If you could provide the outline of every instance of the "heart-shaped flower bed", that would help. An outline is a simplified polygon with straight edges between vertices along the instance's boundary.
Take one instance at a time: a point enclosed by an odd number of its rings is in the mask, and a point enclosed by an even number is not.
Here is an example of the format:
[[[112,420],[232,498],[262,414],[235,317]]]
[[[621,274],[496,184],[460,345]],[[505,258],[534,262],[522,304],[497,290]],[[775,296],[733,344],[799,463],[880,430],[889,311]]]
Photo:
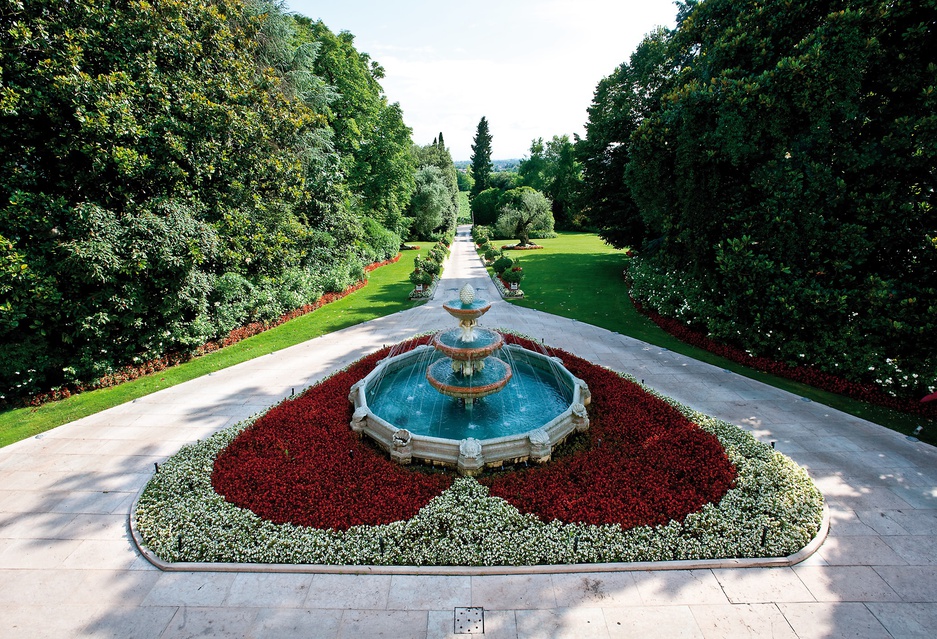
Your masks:
[[[683,518],[708,503],[717,501],[730,489],[737,474],[716,437],[695,425],[676,409],[615,373],[557,349],[548,352],[561,357],[569,370],[586,381],[592,393],[590,430],[549,464],[513,472],[501,472],[481,479],[493,495],[545,521],[579,522],[589,524],[618,524],[626,529],[643,525],[652,526]],[[211,484],[230,503],[247,508],[266,520],[341,531],[360,524],[377,525],[410,518],[451,485],[452,475],[422,472],[397,465],[354,435],[349,426],[352,408],[347,399],[349,387],[362,378],[391,350],[385,348],[274,408],[239,435],[216,459]],[[409,350],[429,339],[424,337],[395,347],[395,353]],[[538,348],[531,341],[508,335],[505,339],[528,348]]]

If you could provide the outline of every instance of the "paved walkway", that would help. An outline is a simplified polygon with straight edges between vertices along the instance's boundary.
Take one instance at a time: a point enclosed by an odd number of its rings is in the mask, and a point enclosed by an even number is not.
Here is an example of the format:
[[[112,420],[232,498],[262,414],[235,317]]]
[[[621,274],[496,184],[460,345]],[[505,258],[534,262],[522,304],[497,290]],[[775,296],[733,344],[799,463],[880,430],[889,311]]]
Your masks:
[[[825,495],[832,512],[831,534],[817,554],[792,568],[632,572],[505,576],[440,576],[159,572],[134,549],[127,526],[130,504],[160,462],[184,445],[247,417],[384,344],[452,324],[440,305],[468,280],[494,300],[496,296],[462,228],[435,300],[425,306],[330,334],[85,418],[0,450],[0,637],[144,637],[349,637],[438,638],[454,636],[454,607],[484,607],[484,637],[933,637],[937,623],[937,450],[862,420],[654,346],[584,324],[497,301],[483,320],[484,325],[517,330],[638,378],[686,404],[749,429],[806,467]]]

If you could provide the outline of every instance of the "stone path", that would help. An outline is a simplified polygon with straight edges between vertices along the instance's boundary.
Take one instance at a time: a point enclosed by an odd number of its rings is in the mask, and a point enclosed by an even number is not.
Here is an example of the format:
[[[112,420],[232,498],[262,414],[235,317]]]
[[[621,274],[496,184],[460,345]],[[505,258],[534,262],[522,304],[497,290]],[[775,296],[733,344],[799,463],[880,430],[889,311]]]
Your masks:
[[[749,429],[805,466],[824,493],[832,512],[831,534],[815,556],[792,568],[519,575],[451,576],[159,572],[144,560],[132,545],[128,525],[129,506],[159,463],[184,445],[244,418],[383,345],[452,323],[440,305],[468,280],[492,300],[497,297],[462,228],[435,300],[419,308],[330,334],[82,419],[0,450],[0,638],[80,637],[351,637],[438,638],[455,636],[454,608],[483,607],[485,637],[802,637],[933,637],[937,622],[937,450],[857,418],[665,350],[602,329],[497,301],[483,320],[484,325],[517,330],[617,370],[628,372],[681,402]]]

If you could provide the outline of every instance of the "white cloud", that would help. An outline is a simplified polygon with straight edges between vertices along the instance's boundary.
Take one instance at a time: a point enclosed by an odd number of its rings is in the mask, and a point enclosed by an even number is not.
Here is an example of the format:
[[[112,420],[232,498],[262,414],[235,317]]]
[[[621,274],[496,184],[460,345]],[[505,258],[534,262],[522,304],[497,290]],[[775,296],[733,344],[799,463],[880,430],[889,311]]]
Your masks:
[[[375,2],[289,0],[289,5],[298,12],[321,18],[331,29],[352,31],[358,50],[367,52],[386,69],[382,84],[389,99],[400,103],[416,143],[427,144],[442,131],[455,159],[468,159],[478,120],[484,115],[490,123],[494,159],[525,156],[533,138],[582,132],[596,84],[628,58],[643,36],[659,24],[671,25],[676,11],[671,0],[643,0],[639,3],[608,0],[514,0],[507,2],[483,0],[461,5],[404,0],[395,3]]]

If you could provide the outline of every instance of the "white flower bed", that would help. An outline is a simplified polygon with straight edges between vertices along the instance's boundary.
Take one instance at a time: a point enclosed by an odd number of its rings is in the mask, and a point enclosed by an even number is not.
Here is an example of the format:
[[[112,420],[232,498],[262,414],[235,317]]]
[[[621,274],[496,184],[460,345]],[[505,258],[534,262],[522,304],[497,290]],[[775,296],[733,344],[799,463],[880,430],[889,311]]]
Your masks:
[[[718,504],[708,504],[679,523],[622,530],[620,525],[567,524],[556,520],[545,524],[532,514],[523,514],[503,499],[488,496],[488,489],[472,478],[460,478],[410,520],[375,526],[355,526],[345,532],[266,522],[250,511],[229,503],[213,491],[210,478],[215,457],[257,417],[219,432],[203,442],[187,446],[161,466],[140,497],[133,524],[147,547],[166,562],[231,562],[354,565],[451,565],[484,566],[656,561],[702,559],[784,557],[799,551],[814,538],[821,526],[823,498],[805,471],[785,456],[731,424],[696,412],[652,391],[719,439],[739,474],[735,485]]]

